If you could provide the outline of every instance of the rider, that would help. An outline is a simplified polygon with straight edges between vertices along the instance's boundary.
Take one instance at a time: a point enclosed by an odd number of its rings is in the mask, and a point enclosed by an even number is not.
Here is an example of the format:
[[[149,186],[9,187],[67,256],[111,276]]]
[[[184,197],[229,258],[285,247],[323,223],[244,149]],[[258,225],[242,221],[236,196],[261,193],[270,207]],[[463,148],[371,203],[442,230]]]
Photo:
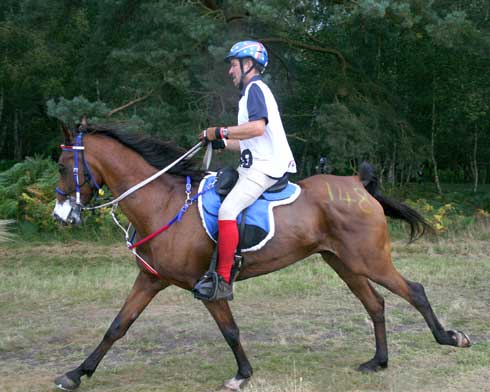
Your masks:
[[[236,219],[240,212],[255,202],[265,190],[272,186],[287,173],[296,173],[296,165],[286,137],[276,101],[269,87],[262,81],[261,76],[268,62],[268,55],[265,47],[258,41],[242,41],[234,44],[225,59],[230,65],[228,73],[232,78],[234,85],[241,90],[241,97],[238,106],[238,125],[227,127],[210,127],[200,133],[199,140],[220,142],[223,148],[241,151],[240,166],[238,170],[239,178],[236,184],[224,200],[219,210],[218,219],[218,257],[217,272],[219,276],[216,299],[232,299],[231,269],[239,239],[238,229]],[[201,292],[199,288],[211,284],[206,275],[195,285],[195,290],[204,295],[207,291]]]

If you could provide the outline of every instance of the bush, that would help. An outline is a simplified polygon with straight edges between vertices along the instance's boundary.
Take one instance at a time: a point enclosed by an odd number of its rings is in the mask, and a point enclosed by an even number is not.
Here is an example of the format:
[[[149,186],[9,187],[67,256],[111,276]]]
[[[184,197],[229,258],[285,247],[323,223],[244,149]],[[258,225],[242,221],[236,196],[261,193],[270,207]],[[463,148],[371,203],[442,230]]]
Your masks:
[[[54,204],[54,190],[56,186],[57,178],[57,172],[56,165],[50,160],[37,157],[33,158],[28,158],[24,161],[16,164],[9,169],[0,174],[0,218],[33,221],[42,225],[48,225],[46,217],[50,216]]]
[[[475,193],[471,191],[471,186],[466,184],[444,185],[444,189],[448,189],[441,195],[439,195],[432,184],[427,185],[417,185],[411,184],[401,189],[391,190],[392,196],[404,201],[423,215],[435,228],[440,233],[456,232],[464,230],[478,222],[480,224],[485,220],[484,217],[490,214],[490,194],[488,186],[480,186],[480,191]]]
[[[83,216],[84,224],[80,227],[63,227],[55,222],[51,216],[55,203],[55,189],[58,181],[57,166],[52,160],[34,156],[14,165],[0,174],[0,219],[16,219],[17,229],[24,238],[39,239],[105,239],[109,240],[122,238],[122,233],[114,224],[107,208],[91,213],[86,211]],[[385,193],[412,206],[431,222],[439,233],[456,232],[480,225],[490,225],[490,190],[481,185],[479,192],[473,193],[469,185],[444,185],[447,190],[443,195],[438,195],[432,184],[410,184],[404,188],[386,189]],[[405,225],[390,220],[392,235],[402,238],[406,236]],[[119,209],[117,215],[121,222],[128,222]]]
[[[21,232],[24,238],[45,237],[45,233],[52,237],[64,239],[75,238],[114,238],[117,231],[107,210],[103,212],[98,211],[93,214],[84,213],[84,225],[79,228],[67,228],[60,225],[51,217],[55,205],[56,195],[55,190],[58,181],[57,166],[52,160],[35,157],[16,164],[0,174],[0,219],[15,219],[17,223],[17,230]],[[118,239],[122,235],[117,232]],[[124,219],[118,212],[118,217]]]

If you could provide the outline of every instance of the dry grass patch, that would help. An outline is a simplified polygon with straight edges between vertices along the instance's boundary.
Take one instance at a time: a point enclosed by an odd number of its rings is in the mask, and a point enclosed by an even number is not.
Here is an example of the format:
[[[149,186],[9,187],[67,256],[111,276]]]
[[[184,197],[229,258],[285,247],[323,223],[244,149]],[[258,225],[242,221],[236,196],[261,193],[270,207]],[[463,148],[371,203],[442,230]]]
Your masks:
[[[420,315],[404,301],[381,288],[385,297],[389,348],[391,356],[390,367],[387,371],[372,375],[359,374],[354,367],[373,356],[374,346],[371,323],[362,306],[335,274],[319,257],[270,275],[237,283],[236,299],[231,306],[241,331],[244,347],[255,370],[254,377],[247,389],[252,392],[381,391],[482,391],[489,377],[490,361],[490,256],[484,254],[484,244],[476,239],[469,239],[469,244],[450,240],[422,242],[407,246],[401,242],[394,243],[395,264],[408,279],[422,281],[437,314],[447,327],[462,329],[476,342],[470,350],[437,346]],[[137,272],[124,246],[94,245],[77,242],[72,244],[10,245],[0,250],[0,312],[2,316],[0,327],[0,390],[9,392],[42,391],[51,390],[54,377],[79,365],[94,348],[119,310]],[[82,390],[90,392],[215,391],[222,381],[233,376],[236,370],[233,356],[206,309],[187,292],[171,287],[159,295],[128,332],[105,357],[93,379],[83,379]]]

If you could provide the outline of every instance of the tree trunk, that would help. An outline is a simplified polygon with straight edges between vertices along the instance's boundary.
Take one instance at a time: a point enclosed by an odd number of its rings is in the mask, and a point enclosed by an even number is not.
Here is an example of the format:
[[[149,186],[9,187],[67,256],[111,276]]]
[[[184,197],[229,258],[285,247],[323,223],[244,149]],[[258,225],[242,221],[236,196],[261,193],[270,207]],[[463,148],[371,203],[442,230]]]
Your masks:
[[[406,177],[405,181],[405,185],[406,184],[410,183],[412,175],[413,167],[412,162],[410,162],[408,168]]]
[[[14,135],[13,134],[14,148],[14,154],[13,159],[17,161],[21,161],[22,157],[21,141],[19,133],[19,114],[17,110],[15,110],[14,115],[14,125],[13,129]]]
[[[0,93],[0,125],[1,125],[3,113],[4,99],[4,92],[3,87]]]
[[[434,178],[438,193],[442,196],[442,191],[439,180],[437,162],[435,156],[435,151],[434,144],[435,146],[436,127],[435,110],[436,112],[435,101],[435,95],[433,91],[432,115],[432,119],[431,140],[431,158],[434,170]]]
[[[2,152],[5,142],[7,139],[4,135],[5,129],[6,131],[6,126],[2,126],[2,122],[4,105],[4,90],[2,89],[0,93],[0,157]]]
[[[308,142],[306,142],[300,162],[300,167],[299,174],[301,177],[305,177],[305,176],[307,161],[308,146]]]
[[[474,136],[473,157],[472,156],[471,166],[473,174],[474,181],[474,185],[473,192],[477,192],[478,182],[478,174],[479,176],[478,169],[477,155],[478,139],[478,129],[476,124],[475,122]]]
[[[396,141],[394,144],[393,153],[388,172],[388,183],[389,183],[393,186],[395,186],[396,182],[396,163],[395,165],[396,159],[396,154],[397,146]]]

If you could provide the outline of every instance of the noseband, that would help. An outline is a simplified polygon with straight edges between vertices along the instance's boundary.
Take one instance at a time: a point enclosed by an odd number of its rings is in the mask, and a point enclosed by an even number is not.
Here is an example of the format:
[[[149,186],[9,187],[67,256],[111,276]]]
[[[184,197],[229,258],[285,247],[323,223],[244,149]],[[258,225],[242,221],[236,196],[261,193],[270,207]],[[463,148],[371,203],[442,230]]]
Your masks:
[[[62,144],[61,147],[62,151],[73,152],[74,154],[73,178],[75,186],[75,201],[78,206],[82,205],[81,201],[80,190],[85,184],[88,184],[93,194],[103,195],[103,191],[95,179],[90,169],[83,153],[85,148],[83,145],[83,132],[80,132],[76,137],[74,145],[66,145]],[[79,178],[79,153],[81,156],[84,168],[84,182],[80,185]],[[58,187],[56,187],[56,191],[58,194],[67,198],[70,196],[70,193],[64,191]]]

